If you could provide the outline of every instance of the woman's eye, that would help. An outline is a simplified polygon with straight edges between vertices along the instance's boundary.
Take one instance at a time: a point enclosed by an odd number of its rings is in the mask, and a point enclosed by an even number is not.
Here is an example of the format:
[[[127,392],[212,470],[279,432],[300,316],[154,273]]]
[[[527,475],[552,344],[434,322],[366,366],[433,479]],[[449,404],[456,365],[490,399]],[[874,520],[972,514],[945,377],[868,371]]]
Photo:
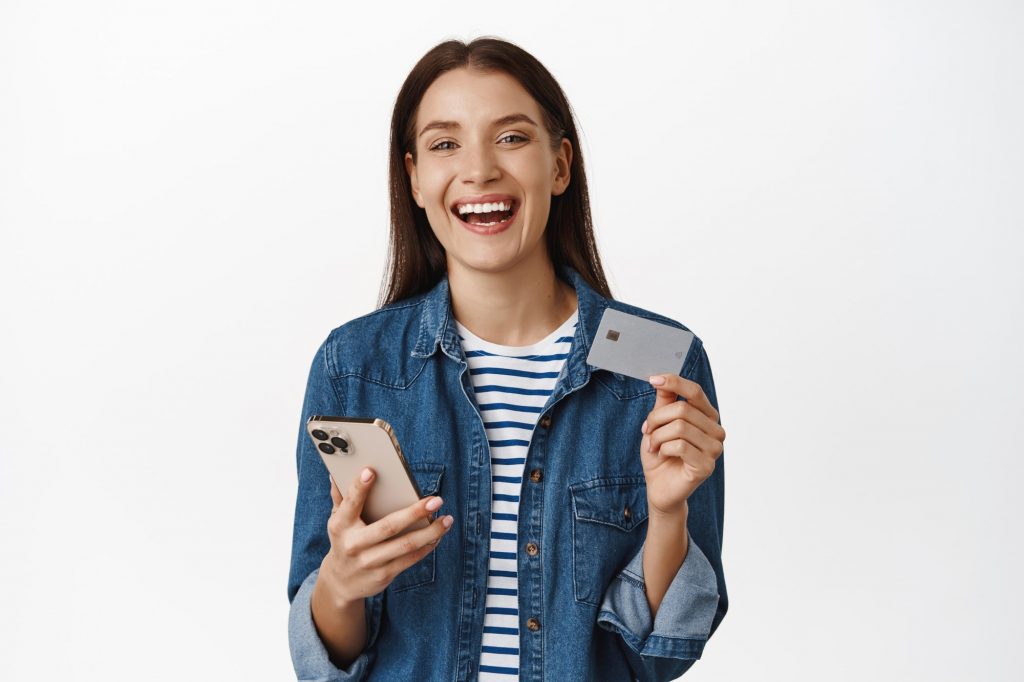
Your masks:
[[[444,147],[441,145],[454,145],[453,141],[444,140],[437,143],[429,148],[431,151],[436,150],[448,151],[454,147]]]
[[[515,134],[508,134],[499,139],[504,140],[511,138],[517,138],[513,141],[526,141],[529,139],[521,135]]]

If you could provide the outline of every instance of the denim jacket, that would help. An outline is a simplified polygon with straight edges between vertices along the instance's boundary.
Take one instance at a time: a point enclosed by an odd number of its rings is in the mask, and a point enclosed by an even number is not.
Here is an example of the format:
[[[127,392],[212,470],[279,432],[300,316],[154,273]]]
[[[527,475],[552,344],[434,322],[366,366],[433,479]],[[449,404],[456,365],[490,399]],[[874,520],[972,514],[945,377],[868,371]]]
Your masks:
[[[297,448],[298,486],[289,582],[289,644],[298,680],[475,680],[482,638],[490,529],[491,478],[488,444],[452,316],[448,278],[444,276],[430,291],[388,305],[333,329],[313,358],[303,405]],[[685,329],[672,319],[600,295],[570,266],[557,266],[557,275],[577,290],[579,321],[572,347],[529,444],[523,479],[519,519],[520,677],[524,680],[673,680],[693,665],[726,613],[728,603],[721,560],[724,506],[724,456],[688,500],[688,552],[652,620],[645,592],[642,559],[648,514],[644,476],[640,457],[641,425],[654,404],[655,392],[649,383],[587,365],[586,356],[606,306]],[[455,522],[433,552],[397,576],[384,591],[366,599],[367,646],[345,670],[333,666],[311,620],[310,596],[321,562],[330,547],[326,526],[332,508],[328,474],[303,427],[310,414],[379,417],[392,426],[423,495],[441,495],[445,503],[436,515],[453,514]],[[713,405],[718,407],[710,365],[701,340],[695,337],[680,374],[699,383]],[[526,543],[536,543],[540,552],[527,554]]]

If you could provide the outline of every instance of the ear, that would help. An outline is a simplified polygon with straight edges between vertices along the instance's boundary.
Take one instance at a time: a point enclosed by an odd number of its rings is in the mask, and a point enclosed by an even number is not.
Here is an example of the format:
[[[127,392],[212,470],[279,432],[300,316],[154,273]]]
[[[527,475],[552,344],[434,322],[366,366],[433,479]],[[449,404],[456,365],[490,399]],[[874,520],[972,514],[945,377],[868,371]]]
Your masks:
[[[411,153],[406,152],[404,159],[406,170],[410,178],[413,198],[419,207],[423,209],[423,203],[419,189],[418,178],[415,162],[413,161]]]
[[[552,194],[556,196],[561,194],[568,188],[570,181],[570,169],[573,151],[571,142],[564,136],[561,140],[560,146],[555,158],[554,179],[552,189]]]

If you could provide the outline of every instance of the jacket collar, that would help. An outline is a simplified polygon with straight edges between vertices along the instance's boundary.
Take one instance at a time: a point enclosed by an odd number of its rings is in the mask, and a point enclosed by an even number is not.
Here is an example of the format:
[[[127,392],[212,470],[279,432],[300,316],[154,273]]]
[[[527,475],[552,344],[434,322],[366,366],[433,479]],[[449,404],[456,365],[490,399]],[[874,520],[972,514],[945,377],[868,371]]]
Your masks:
[[[567,265],[556,265],[556,272],[560,278],[573,286],[576,292],[578,301],[578,323],[573,343],[564,370],[568,377],[569,391],[577,388],[589,380],[593,368],[586,363],[592,340],[604,311],[608,306],[608,300],[593,289],[575,269]],[[411,355],[415,357],[429,357],[440,346],[445,355],[459,362],[465,362],[453,320],[447,271],[433,288],[425,293],[421,303],[420,326],[417,341]]]

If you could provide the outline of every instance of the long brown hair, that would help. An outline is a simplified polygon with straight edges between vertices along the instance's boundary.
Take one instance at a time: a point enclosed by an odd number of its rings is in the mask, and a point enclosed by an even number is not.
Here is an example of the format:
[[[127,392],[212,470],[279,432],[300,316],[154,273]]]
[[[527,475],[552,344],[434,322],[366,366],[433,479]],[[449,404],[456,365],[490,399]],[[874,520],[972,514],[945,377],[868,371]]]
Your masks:
[[[391,122],[389,177],[391,216],[387,264],[378,303],[381,307],[431,289],[446,272],[447,264],[444,249],[433,233],[424,210],[415,203],[404,161],[407,151],[416,162],[415,121],[419,104],[428,87],[441,75],[453,69],[466,67],[485,72],[501,71],[516,79],[540,106],[553,149],[557,150],[563,136],[571,142],[573,152],[570,167],[570,185],[561,195],[553,196],[545,234],[548,253],[555,266],[566,264],[575,269],[595,291],[607,298],[612,298],[602,267],[594,235],[583,158],[571,108],[564,93],[550,72],[532,55],[512,43],[493,37],[480,37],[468,43],[452,39],[438,44],[423,56],[408,75],[397,96]]]

